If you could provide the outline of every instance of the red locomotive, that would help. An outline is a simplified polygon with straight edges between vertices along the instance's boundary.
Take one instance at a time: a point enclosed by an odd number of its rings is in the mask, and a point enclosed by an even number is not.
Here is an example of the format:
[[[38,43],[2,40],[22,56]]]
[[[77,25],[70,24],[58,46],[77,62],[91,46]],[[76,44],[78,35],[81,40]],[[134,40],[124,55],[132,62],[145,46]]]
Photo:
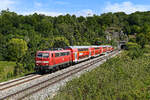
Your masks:
[[[43,51],[37,51],[35,61],[36,59],[36,65],[35,70],[39,72],[44,72],[49,71],[49,70],[58,68],[71,65],[72,64],[74,64],[82,61],[87,60],[91,58],[96,57],[102,54],[106,54],[104,53],[113,51],[113,47],[108,45],[103,45],[99,46],[70,46],[66,47],[63,49],[59,49]]]

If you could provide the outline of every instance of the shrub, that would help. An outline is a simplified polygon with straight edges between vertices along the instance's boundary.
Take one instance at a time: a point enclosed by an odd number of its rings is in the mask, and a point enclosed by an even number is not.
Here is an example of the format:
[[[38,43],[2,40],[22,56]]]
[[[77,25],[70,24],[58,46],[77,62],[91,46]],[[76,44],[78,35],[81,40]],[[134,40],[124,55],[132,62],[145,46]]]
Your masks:
[[[145,45],[145,48],[143,48],[143,52],[146,53],[150,53],[150,46],[149,45]]]
[[[22,57],[22,56],[26,54],[27,49],[28,49],[26,41],[25,41],[21,39],[16,38],[12,38],[9,42],[8,45],[9,59],[9,60],[16,61],[18,61],[16,60]]]
[[[17,62],[15,67],[14,68],[14,74],[15,76],[20,75],[24,72],[24,69],[22,64]]]
[[[137,48],[133,50],[129,50],[128,55],[130,57],[133,59],[135,59],[142,56],[143,54],[143,50],[141,50],[138,48]]]
[[[137,58],[143,55],[143,49],[141,49],[141,47],[136,43],[129,42],[125,45],[127,45],[128,54],[127,55],[133,59]]]
[[[141,48],[140,45],[136,44],[138,43],[129,42],[127,44],[126,42],[127,50],[128,50]]]

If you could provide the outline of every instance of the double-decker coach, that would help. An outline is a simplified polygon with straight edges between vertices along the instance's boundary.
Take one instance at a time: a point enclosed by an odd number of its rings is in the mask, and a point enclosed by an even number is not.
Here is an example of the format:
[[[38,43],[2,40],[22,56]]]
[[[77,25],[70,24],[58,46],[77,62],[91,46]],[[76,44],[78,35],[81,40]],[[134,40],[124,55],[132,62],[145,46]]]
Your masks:
[[[100,45],[102,48],[102,54],[105,54],[107,51],[107,45]]]
[[[90,46],[91,50],[92,50],[91,53],[91,57],[95,57],[99,56],[102,52],[102,47],[98,46]]]
[[[89,59],[90,58],[89,54],[90,56],[89,50],[89,46],[67,46],[69,47],[65,47],[65,49],[70,50],[72,54],[72,62],[75,63],[83,61]]]

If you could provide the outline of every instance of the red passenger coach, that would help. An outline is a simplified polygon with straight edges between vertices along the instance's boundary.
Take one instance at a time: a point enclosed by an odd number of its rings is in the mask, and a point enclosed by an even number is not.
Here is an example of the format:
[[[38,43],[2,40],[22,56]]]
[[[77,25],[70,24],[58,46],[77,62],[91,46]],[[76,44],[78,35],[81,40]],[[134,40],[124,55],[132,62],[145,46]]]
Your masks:
[[[38,71],[44,71],[52,69],[59,66],[60,67],[62,67],[64,65],[68,65],[72,63],[71,51],[69,50],[52,50],[48,51],[39,51],[37,52],[35,60],[36,60],[36,65],[35,70]]]
[[[94,57],[95,57],[99,56],[102,52],[102,47],[100,46],[92,46],[93,49],[94,47]]]
[[[102,47],[102,54],[105,54],[107,51],[107,47],[108,46],[104,45],[99,46]]]
[[[89,59],[90,55],[89,57],[89,46],[69,46],[64,49],[66,49],[71,50],[72,56],[72,62],[75,63],[83,61]]]

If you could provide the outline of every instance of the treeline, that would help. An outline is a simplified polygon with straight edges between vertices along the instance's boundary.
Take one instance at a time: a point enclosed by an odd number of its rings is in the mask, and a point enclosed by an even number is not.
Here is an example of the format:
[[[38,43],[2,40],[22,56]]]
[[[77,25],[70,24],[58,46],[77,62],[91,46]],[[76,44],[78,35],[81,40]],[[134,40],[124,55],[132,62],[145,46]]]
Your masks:
[[[79,16],[81,17],[77,17],[74,15],[69,15],[69,14],[62,16],[63,15],[56,17],[47,16],[40,14],[36,14],[25,16],[16,14],[15,12],[11,12],[7,10],[5,10],[0,12],[0,60],[3,61],[13,61],[17,62],[16,66],[15,71],[16,74],[21,73],[25,71],[29,71],[33,70],[34,66],[34,62],[35,54],[37,50],[44,50],[49,48],[58,47],[63,47],[69,45],[84,45],[107,44],[113,44],[114,40],[108,41],[106,38],[105,30],[110,27],[115,27],[121,29],[124,33],[128,35],[139,34],[139,38],[137,39],[131,39],[132,42],[137,42],[141,45],[143,46],[150,41],[150,26],[149,28],[150,22],[150,12],[138,12],[128,15],[122,12],[114,13],[106,13],[101,15],[97,15],[85,17]]]

